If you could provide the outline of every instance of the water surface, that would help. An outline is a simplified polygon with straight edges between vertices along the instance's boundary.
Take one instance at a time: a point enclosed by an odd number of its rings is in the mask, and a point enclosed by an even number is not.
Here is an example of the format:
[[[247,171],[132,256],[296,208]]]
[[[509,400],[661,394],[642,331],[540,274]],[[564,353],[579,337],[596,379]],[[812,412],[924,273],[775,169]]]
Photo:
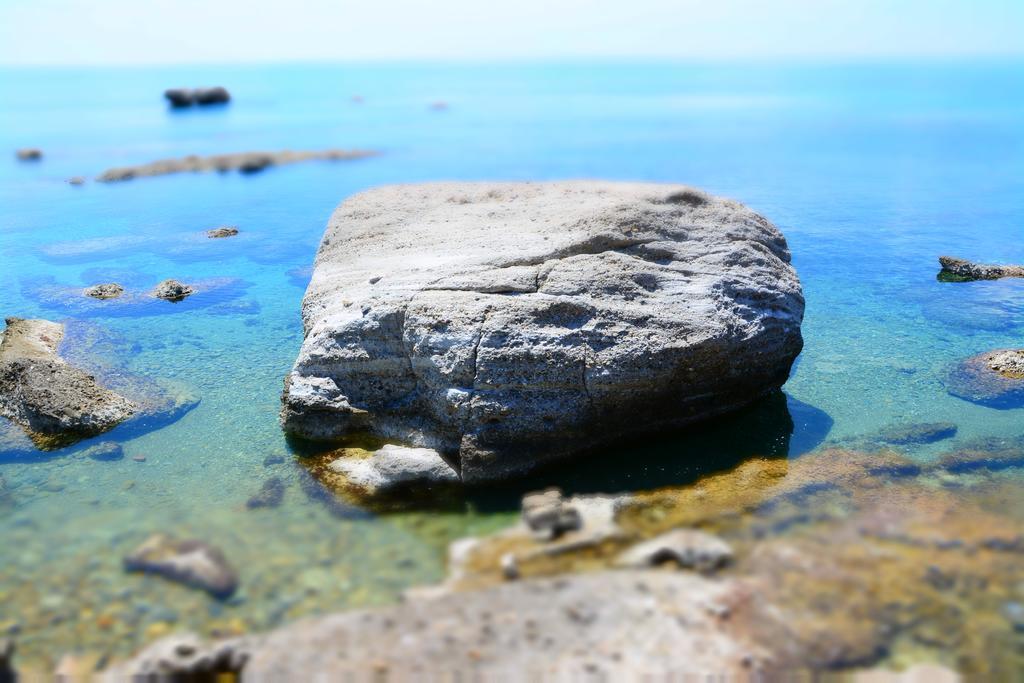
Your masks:
[[[0,312],[7,316],[86,319],[119,336],[121,361],[139,374],[186,382],[202,399],[183,419],[145,435],[119,429],[104,437],[122,442],[127,458],[103,463],[80,455],[89,442],[54,453],[0,453],[0,471],[11,498],[0,510],[0,633],[16,633],[24,659],[42,662],[74,649],[120,655],[165,632],[187,628],[215,634],[268,628],[302,615],[392,601],[405,586],[441,579],[447,541],[507,525],[520,489],[551,481],[571,490],[629,490],[679,484],[757,455],[798,457],[827,440],[848,439],[899,423],[950,421],[960,428],[954,440],[906,450],[924,463],[965,442],[1024,434],[1023,412],[975,406],[947,394],[941,380],[951,363],[984,350],[1019,345],[1024,324],[1024,280],[958,284],[937,282],[937,256],[944,253],[991,262],[1024,262],[1024,69],[1017,63],[824,65],[741,65],[321,66],[0,71]],[[281,383],[302,341],[298,306],[327,216],[345,196],[382,183],[461,179],[603,178],[689,183],[744,202],[773,220],[787,235],[806,294],[805,346],[785,393],[728,420],[676,436],[618,446],[583,476],[572,466],[449,509],[385,515],[341,514],[304,494],[294,454],[277,427]],[[152,531],[201,537],[222,546],[242,574],[242,590],[226,604],[160,579],[122,573],[120,558]],[[381,149],[382,157],[352,162],[310,162],[251,175],[185,174],[105,185],[69,186],[69,176],[94,177],[109,167],[190,154],[333,147]],[[112,280],[142,289],[165,279],[229,278],[231,283],[200,302],[122,310],[79,306],[46,292]],[[235,98],[229,107],[169,112],[159,98],[165,86],[217,84],[228,86]],[[272,475],[289,484],[283,506],[249,511],[244,502]],[[206,241],[196,235],[224,223],[241,228],[237,238]],[[45,150],[41,163],[18,163],[12,150],[30,145]],[[438,99],[451,105],[442,112],[429,108]]]

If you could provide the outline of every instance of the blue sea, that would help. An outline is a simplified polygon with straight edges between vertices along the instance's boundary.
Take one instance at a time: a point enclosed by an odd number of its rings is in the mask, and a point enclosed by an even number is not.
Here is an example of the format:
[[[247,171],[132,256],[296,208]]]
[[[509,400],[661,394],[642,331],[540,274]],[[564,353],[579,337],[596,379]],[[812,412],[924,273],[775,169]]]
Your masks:
[[[819,65],[755,64],[302,65],[229,67],[0,70],[0,311],[6,316],[85,320],[116,338],[103,348],[133,373],[187,384],[201,402],[176,422],[148,432],[119,428],[102,438],[121,442],[126,458],[100,462],[81,453],[97,440],[50,452],[0,452],[0,472],[9,501],[0,507],[0,635],[14,634],[27,661],[51,661],[74,649],[122,655],[165,633],[186,629],[218,635],[266,629],[306,615],[395,601],[403,588],[443,579],[448,541],[499,529],[515,518],[517,495],[530,486],[555,483],[570,491],[625,491],[680,484],[754,456],[811,457],[820,445],[910,423],[951,422],[959,427],[955,440],[908,450],[924,462],[959,443],[1024,435],[1024,411],[986,408],[948,395],[943,379],[951,364],[983,351],[1020,345],[1024,328],[1024,279],[960,284],[937,281],[939,254],[993,263],[1024,263],[1024,64],[923,62]],[[339,201],[380,184],[440,180],[536,180],[577,178],[661,181],[694,185],[748,204],[784,230],[806,295],[805,348],[781,397],[725,421],[652,442],[620,447],[582,474],[570,466],[453,506],[375,514],[329,505],[301,485],[304,469],[277,424],[282,381],[301,343],[300,304],[323,228]],[[227,602],[155,577],[123,573],[120,558],[156,530],[205,539],[223,548],[241,573],[241,591]],[[92,180],[107,168],[193,154],[330,148],[373,149],[381,155],[356,161],[312,161],[249,174],[188,173],[105,184]],[[181,304],[113,309],[87,305],[58,293],[110,280],[143,290],[168,277],[185,281],[224,278],[216,291]],[[229,106],[170,110],[160,95],[169,86],[225,85],[234,96]],[[274,509],[247,510],[246,501],[271,476],[286,482],[285,503]],[[239,226],[236,238],[207,241],[202,232],[223,225]],[[18,162],[15,148],[42,148],[41,162]]]

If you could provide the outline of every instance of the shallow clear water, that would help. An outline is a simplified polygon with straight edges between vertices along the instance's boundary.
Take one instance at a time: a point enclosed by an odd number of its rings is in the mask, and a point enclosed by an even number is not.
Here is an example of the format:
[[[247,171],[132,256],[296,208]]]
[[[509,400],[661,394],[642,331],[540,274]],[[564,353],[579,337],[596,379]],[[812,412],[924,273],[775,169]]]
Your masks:
[[[89,319],[125,339],[123,363],[139,374],[187,382],[201,397],[201,404],[174,424],[142,435],[117,429],[105,438],[123,441],[126,459],[104,463],[79,455],[86,444],[48,454],[0,453],[0,471],[14,502],[0,510],[0,632],[16,632],[25,657],[54,658],[73,647],[120,654],[172,628],[222,632],[266,628],[303,614],[393,600],[404,587],[441,578],[447,541],[507,524],[520,489],[551,481],[571,490],[624,490],[679,483],[755,454],[798,455],[820,444],[900,423],[950,421],[959,425],[958,441],[1024,434],[1023,411],[979,407],[946,394],[941,377],[951,363],[984,350],[1019,345],[1024,324],[1024,280],[957,284],[937,282],[937,256],[946,253],[988,262],[1024,262],[1024,72],[1020,63],[932,64],[806,67],[771,65],[308,66],[145,70],[0,70],[0,311],[6,316]],[[335,515],[297,486],[301,472],[276,424],[281,382],[302,341],[299,309],[306,275],[328,215],[342,198],[377,184],[442,179],[550,179],[591,177],[688,183],[742,201],[776,222],[788,238],[806,294],[805,349],[781,398],[697,432],[617,447],[583,477],[570,466],[509,490],[477,495],[456,508],[377,516]],[[227,604],[156,578],[123,574],[120,557],[157,529],[201,537],[222,546],[241,572],[242,590]],[[381,157],[353,162],[310,162],[249,175],[185,174],[110,184],[67,185],[69,176],[93,177],[109,167],[189,154],[332,147],[378,149]],[[225,288],[180,305],[151,306],[113,316],[45,295],[59,285],[78,287],[109,279],[144,288],[166,279],[234,278]],[[167,86],[224,83],[235,96],[230,107],[171,112],[159,96]],[[249,511],[244,502],[272,475],[289,483],[283,506]],[[242,234],[227,240],[196,239],[200,232],[224,224],[238,225]],[[40,146],[46,155],[39,163],[17,163],[13,149]],[[913,451],[923,461],[956,444],[947,442]],[[429,109],[436,99],[450,103],[444,112]]]

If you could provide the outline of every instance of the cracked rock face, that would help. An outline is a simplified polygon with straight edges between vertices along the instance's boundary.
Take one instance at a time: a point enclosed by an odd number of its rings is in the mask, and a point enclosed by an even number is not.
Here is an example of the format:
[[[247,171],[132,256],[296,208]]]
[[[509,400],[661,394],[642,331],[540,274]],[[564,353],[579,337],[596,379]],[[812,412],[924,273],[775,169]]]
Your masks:
[[[286,430],[303,438],[332,440],[360,430],[441,451],[466,482],[504,478],[588,449],[613,438],[679,426],[738,408],[783,384],[802,345],[803,296],[784,237],[769,221],[739,204],[681,186],[595,182],[535,184],[433,184],[379,188],[348,199],[335,211],[322,241],[302,310],[306,336],[300,354],[285,384],[282,424]]]

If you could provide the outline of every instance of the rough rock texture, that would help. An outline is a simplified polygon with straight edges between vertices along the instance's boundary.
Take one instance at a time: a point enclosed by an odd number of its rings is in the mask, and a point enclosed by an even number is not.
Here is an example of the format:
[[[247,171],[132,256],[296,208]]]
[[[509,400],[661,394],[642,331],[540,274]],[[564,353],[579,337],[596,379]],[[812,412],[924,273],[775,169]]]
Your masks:
[[[435,450],[424,448],[411,448],[393,445],[386,445],[365,457],[341,457],[331,462],[327,467],[333,472],[344,477],[348,485],[355,487],[366,495],[381,495],[396,490],[416,485],[433,485],[458,483],[458,474]]]
[[[676,529],[631,547],[619,556],[616,561],[617,566],[636,568],[652,567],[668,562],[674,562],[681,567],[709,573],[721,568],[733,560],[733,551],[727,543],[717,536],[692,529]]]
[[[150,537],[129,555],[124,558],[123,563],[126,570],[158,574],[170,580],[205,590],[215,597],[228,598],[234,593],[238,585],[238,576],[220,549],[200,540],[178,540],[163,534],[156,534]]]
[[[353,197],[340,206],[329,223],[303,304],[306,339],[285,387],[282,421],[286,431],[310,439],[334,439],[360,429],[441,451],[467,482],[506,477],[628,434],[675,427],[740,407],[783,384],[802,345],[803,294],[783,235],[767,220],[739,204],[680,186],[594,182],[542,184],[434,184],[379,188]]]
[[[475,680],[630,680],[707,679],[747,681],[778,672],[784,664],[759,645],[756,632],[765,627],[772,617],[762,614],[750,589],[736,581],[713,582],[696,575],[649,572],[614,572],[515,583],[492,589],[413,601],[383,609],[356,611],[300,621],[265,635],[218,642],[205,646],[179,636],[160,641],[129,661],[111,669],[104,680],[116,680],[161,671],[193,674],[214,669],[240,671],[242,681],[327,680]],[[174,651],[181,644],[187,645],[181,654]]]
[[[162,299],[173,302],[180,301],[195,292],[192,287],[172,279],[168,279],[159,283],[153,290],[153,296]]]
[[[237,235],[239,231],[236,227],[230,226],[224,226],[209,230],[206,234],[208,238],[224,238]]]
[[[946,379],[946,386],[949,393],[962,399],[992,408],[1005,409],[1024,407],[1024,349],[1003,349],[980,354],[967,359],[953,367]]]
[[[65,325],[44,320],[6,318],[6,327],[0,347],[0,414],[19,424],[39,447],[49,447],[107,431],[129,417],[138,410],[138,406],[128,399],[100,385],[93,376],[67,362],[56,353],[64,334]]]
[[[84,290],[83,295],[102,300],[117,298],[124,294],[124,289],[120,284],[114,283],[104,283],[91,286]]]
[[[312,160],[353,160],[376,156],[376,152],[365,150],[347,150],[332,149],[324,151],[304,151],[250,152],[215,155],[203,157],[194,155],[176,159],[165,159],[135,166],[113,168],[106,171],[96,179],[100,182],[114,182],[128,180],[139,177],[149,177],[184,172],[225,172],[236,170],[245,173],[257,172],[271,166],[295,163]]]
[[[962,259],[942,255],[939,259],[941,267],[940,278],[968,281],[979,280],[991,280],[1012,277],[1024,277],[1024,266],[1008,265],[996,265],[978,264]]]

